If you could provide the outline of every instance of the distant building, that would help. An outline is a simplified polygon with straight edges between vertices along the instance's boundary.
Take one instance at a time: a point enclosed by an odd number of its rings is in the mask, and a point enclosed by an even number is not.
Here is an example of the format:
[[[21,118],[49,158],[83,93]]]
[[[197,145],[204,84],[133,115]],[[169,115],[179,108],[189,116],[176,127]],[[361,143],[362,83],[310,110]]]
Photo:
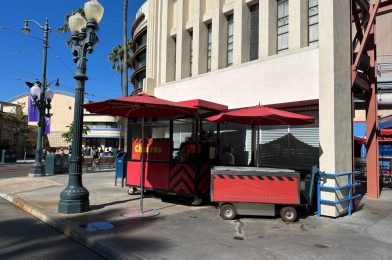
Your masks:
[[[68,148],[70,144],[66,143],[64,139],[60,136],[64,133],[68,131],[68,126],[73,122],[74,112],[74,105],[75,99],[73,94],[59,91],[55,91],[55,94],[51,104],[51,111],[52,115],[51,120],[50,134],[47,137],[47,142],[45,145],[54,149],[59,148]],[[119,140],[124,137],[116,121],[116,118],[111,116],[105,116],[89,114],[85,114],[84,123],[90,127],[91,131],[85,136],[83,136],[83,144],[88,145],[93,145],[109,147],[110,146],[118,148]],[[28,93],[25,93],[10,100],[8,102],[14,105],[22,104],[22,111],[24,115],[27,115],[27,109]],[[34,139],[33,146],[31,150],[34,151],[36,144],[36,134],[29,134]],[[36,126],[38,123],[29,123],[30,126]]]

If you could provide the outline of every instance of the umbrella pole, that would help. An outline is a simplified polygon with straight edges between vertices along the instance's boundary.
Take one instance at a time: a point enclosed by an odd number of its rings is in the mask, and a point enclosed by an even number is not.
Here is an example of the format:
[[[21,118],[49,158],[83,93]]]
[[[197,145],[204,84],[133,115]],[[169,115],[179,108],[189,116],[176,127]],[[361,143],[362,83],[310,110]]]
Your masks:
[[[142,141],[141,143],[142,147],[141,151],[141,155],[140,186],[140,190],[141,188],[140,195],[140,209],[138,210],[131,210],[122,215],[124,216],[132,218],[146,218],[153,217],[159,215],[159,211],[155,209],[148,209],[144,212],[143,201],[144,186],[145,172],[145,158],[144,156],[145,150],[144,131],[144,120],[145,118],[146,117],[142,116]]]
[[[140,184],[140,190],[141,188],[140,195],[141,193],[140,200],[140,213],[142,216],[143,212],[143,201],[144,183],[144,155],[145,149],[144,130],[144,116],[142,116],[142,143],[141,141],[142,146],[141,153],[141,165]]]

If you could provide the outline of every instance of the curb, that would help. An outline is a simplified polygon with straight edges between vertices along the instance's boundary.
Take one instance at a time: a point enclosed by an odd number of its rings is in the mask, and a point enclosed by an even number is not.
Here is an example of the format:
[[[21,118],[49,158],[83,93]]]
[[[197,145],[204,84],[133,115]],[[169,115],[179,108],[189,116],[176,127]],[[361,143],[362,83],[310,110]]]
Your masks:
[[[136,254],[125,255],[118,251],[110,247],[110,242],[106,242],[104,243],[95,241],[95,239],[88,234],[93,234],[84,230],[82,228],[67,220],[57,218],[52,216],[43,208],[21,197],[19,197],[13,194],[0,194],[0,198],[1,197],[50,226],[63,234],[73,240],[83,245],[96,253],[101,256],[107,259],[146,259]]]

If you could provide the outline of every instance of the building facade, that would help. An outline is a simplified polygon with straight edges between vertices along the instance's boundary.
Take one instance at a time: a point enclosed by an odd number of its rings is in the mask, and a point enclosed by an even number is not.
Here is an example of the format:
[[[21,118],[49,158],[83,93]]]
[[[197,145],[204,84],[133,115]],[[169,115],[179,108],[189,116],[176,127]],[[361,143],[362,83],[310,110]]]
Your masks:
[[[198,98],[227,105],[232,109],[260,104],[273,106],[315,116],[317,122],[312,126],[297,128],[262,128],[260,144],[266,148],[271,143],[286,136],[305,147],[308,154],[301,158],[312,158],[307,164],[315,163],[324,171],[332,173],[352,171],[352,117],[351,68],[352,53],[350,40],[352,36],[351,1],[331,0],[327,1],[311,0],[147,0],[139,10],[133,26],[135,72],[132,78],[136,89],[171,101],[180,101]],[[338,216],[344,209],[344,207],[322,206],[322,215]],[[327,192],[322,194],[324,199],[337,200],[342,194]],[[326,183],[330,186],[344,185],[347,179]],[[384,34],[379,34],[377,40],[386,42]],[[386,23],[385,28],[390,30],[390,24]],[[379,18],[388,22],[390,18]]]
[[[64,148],[68,149],[70,144],[66,142],[62,136],[62,134],[68,132],[68,127],[73,121],[75,100],[74,95],[66,92],[56,91],[55,92],[51,105],[51,113],[53,114],[51,118],[50,132],[47,136],[45,147],[49,147],[53,149]],[[119,148],[119,142],[123,137],[123,133],[117,123],[116,117],[96,115],[85,112],[84,119],[84,124],[88,126],[91,130],[87,135],[83,136],[83,144],[87,146],[97,146]],[[28,93],[25,93],[10,100],[9,103],[21,105],[23,114],[27,116]],[[32,152],[31,156],[33,156],[36,145],[36,134],[29,134],[33,139],[28,142],[32,144],[29,150]],[[29,122],[30,127],[36,128],[37,123]]]

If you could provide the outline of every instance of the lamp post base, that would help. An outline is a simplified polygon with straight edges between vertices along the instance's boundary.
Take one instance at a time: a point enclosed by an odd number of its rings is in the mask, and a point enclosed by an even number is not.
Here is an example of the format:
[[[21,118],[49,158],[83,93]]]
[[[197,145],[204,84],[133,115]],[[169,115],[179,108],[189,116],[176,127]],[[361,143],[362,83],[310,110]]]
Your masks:
[[[34,163],[28,174],[28,177],[38,177],[45,176],[45,173],[43,164],[40,164]]]
[[[60,199],[58,207],[58,213],[70,214],[81,213],[88,211],[89,211],[89,199],[87,196],[87,198],[76,200],[68,200]]]
[[[80,213],[84,212],[89,211],[89,194],[88,190],[79,183],[71,178],[70,182],[73,185],[70,185],[61,192],[58,207],[58,213],[71,214]],[[75,177],[74,175],[70,177]]]

